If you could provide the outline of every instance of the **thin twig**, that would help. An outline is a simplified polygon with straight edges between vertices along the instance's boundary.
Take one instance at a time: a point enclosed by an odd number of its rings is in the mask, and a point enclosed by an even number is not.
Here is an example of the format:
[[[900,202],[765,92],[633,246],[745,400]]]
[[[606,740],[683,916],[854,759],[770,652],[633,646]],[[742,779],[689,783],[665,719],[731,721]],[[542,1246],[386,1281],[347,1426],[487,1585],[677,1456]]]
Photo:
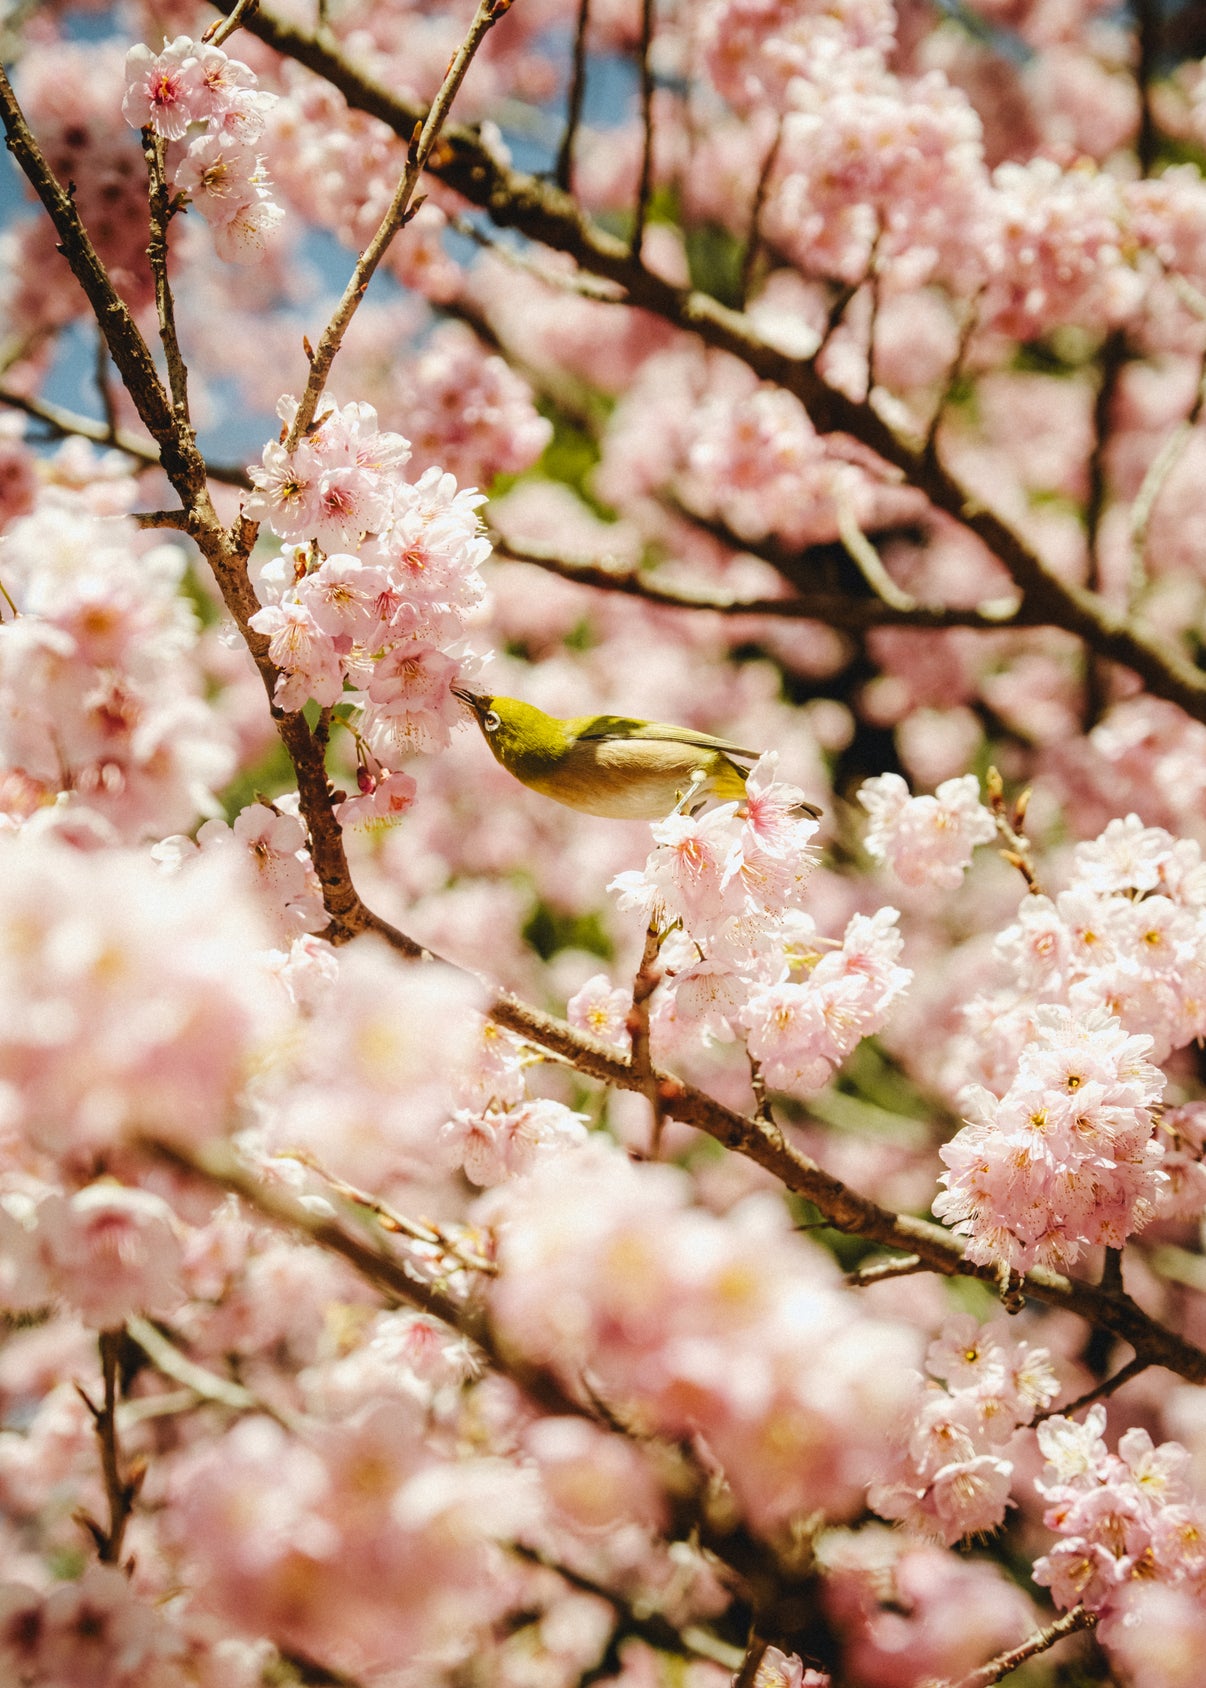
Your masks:
[[[1089,1612],[1082,1606],[1078,1606],[1015,1648],[998,1656],[960,1680],[953,1688],[990,1688],[1027,1660],[1047,1651],[1058,1642],[1074,1634],[1095,1628],[1098,1614]]]
[[[300,1148],[285,1152],[284,1158],[295,1160],[316,1173],[337,1195],[372,1214],[384,1230],[410,1239],[445,1256],[459,1268],[496,1276],[498,1268],[494,1262],[478,1253],[464,1249],[462,1245],[438,1228],[422,1222],[410,1220],[379,1199],[336,1176],[323,1166],[312,1152]]]
[[[120,1353],[124,1332],[118,1328],[100,1332],[99,1343],[102,1371],[103,1404],[98,1407],[80,1385],[77,1390],[91,1414],[100,1450],[102,1471],[109,1515],[107,1529],[85,1513],[77,1513],[77,1519],[91,1534],[102,1564],[120,1564],[124,1536],[147,1469],[141,1461],[132,1464],[128,1473],[123,1475],[117,1425]]]
[[[1112,1376],[1071,1402],[1051,1407],[1036,1415],[1031,1422],[1036,1425],[1053,1416],[1070,1417],[1099,1400],[1107,1399],[1135,1377],[1149,1368],[1149,1363],[1137,1356],[1124,1365]]]
[[[666,1101],[662,1095],[652,1063],[650,1037],[650,1000],[662,977],[657,961],[665,934],[660,928],[655,914],[650,920],[646,932],[642,956],[633,984],[633,1005],[628,1022],[632,1048],[631,1063],[650,1105],[652,1118],[648,1159],[658,1160],[667,1116]]]
[[[922,450],[923,457],[927,460],[934,459],[936,452],[938,431],[964,373],[969,351],[979,320],[980,291],[966,303],[954,354],[940,394],[927,427]]]
[[[202,37],[202,41],[218,48],[242,25],[246,17],[258,4],[258,0],[238,0],[233,9],[225,18],[218,19],[207,28]]]
[[[738,288],[737,304],[739,309],[745,309],[761,244],[761,217],[782,144],[783,126],[780,119],[774,139],[767,152],[760,170],[750,214],[748,232],[743,253]]]
[[[984,778],[991,811],[1004,846],[1000,853],[1007,862],[1021,873],[1029,893],[1041,896],[1042,890],[1030,851],[1030,844],[1023,830],[1030,794],[1029,788],[1025,789],[1015,801],[1011,813],[1005,802],[1003,781],[997,769],[990,766]]]
[[[864,1287],[883,1281],[917,1274],[931,1269],[916,1255],[908,1255],[897,1259],[879,1260],[851,1271],[845,1275],[844,1282],[852,1287]]]
[[[160,339],[165,355],[173,404],[180,428],[191,434],[187,385],[187,368],[181,351],[175,319],[174,302],[167,270],[168,256],[168,228],[175,210],[166,179],[166,144],[162,137],[145,127],[142,131],[144,155],[148,167],[150,219],[150,238],[148,253],[154,283]]]
[[[106,431],[106,444],[116,444],[118,433],[118,418],[114,393],[109,376],[110,362],[104,338],[98,331],[96,344],[95,381],[104,414]]]
[[[836,593],[809,592],[781,598],[743,599],[664,588],[639,571],[617,568],[607,559],[578,559],[566,557],[556,550],[532,544],[518,545],[491,531],[491,542],[496,555],[531,564],[576,584],[642,598],[656,605],[736,616],[755,616],[814,620],[851,631],[882,625],[942,629],[958,627],[996,633],[1011,627],[1031,625],[1015,600],[985,604],[973,609],[951,609],[938,605],[915,604],[910,610],[892,606],[879,599],[859,599]]]
[[[145,529],[168,528],[188,532],[190,525],[188,512],[181,509],[132,512],[130,518],[138,526]]]
[[[755,1102],[754,1116],[765,1123],[773,1123],[773,1114],[766,1084],[760,1063],[747,1049],[747,1058],[749,1067],[751,1088]]]
[[[585,91],[587,66],[587,38],[589,27],[590,0],[578,0],[578,11],[572,53],[571,75],[567,97],[566,124],[554,171],[554,178],[559,187],[568,193],[572,187],[573,153],[582,114]]]
[[[186,506],[197,506],[199,520],[213,515],[205,487],[204,467],[189,431],[182,428],[156,369],[153,357],[130,312],[118,294],[83,225],[71,195],[62,186],[48,164],[25,119],[6,74],[0,66],[0,113],[8,146],[46,210],[60,238],[61,249],[93,309],[112,358],[145,426],[159,446],[161,463]]]
[[[1131,564],[1128,587],[1128,607],[1133,612],[1147,586],[1146,557],[1149,530],[1156,503],[1168,479],[1179,462],[1192,438],[1206,403],[1206,355],[1202,360],[1194,399],[1187,415],[1172,431],[1149,466],[1131,508],[1130,519]]]
[[[295,1416],[281,1411],[239,1384],[210,1371],[191,1360],[149,1321],[139,1315],[126,1321],[126,1332],[160,1373],[183,1386],[192,1394],[194,1405],[200,1400],[222,1406],[234,1412],[264,1414],[274,1419],[286,1429],[296,1430],[300,1422]]]
[[[525,1564],[553,1572],[571,1588],[601,1601],[612,1607],[624,1636],[640,1638],[659,1651],[686,1658],[701,1657],[729,1664],[730,1668],[734,1650],[707,1631],[688,1626],[681,1631],[658,1611],[637,1610],[630,1598],[538,1549],[516,1541],[507,1547],[510,1554]]]
[[[509,8],[511,0],[480,0],[468,32],[458,48],[422,124],[412,131],[405,168],[387,211],[357,263],[342,296],[311,357],[309,377],[286,441],[286,449],[292,452],[311,423],[336,354],[371,279],[396,234],[414,214],[413,195],[457,93],[475,55],[487,33]]]
[[[101,446],[110,446],[148,467],[161,468],[160,452],[154,444],[118,427],[112,434],[107,424],[61,406],[16,391],[0,384],[0,404],[19,411],[42,423],[58,438],[81,437]],[[204,467],[207,478],[218,483],[249,490],[251,484],[245,469],[239,466],[218,464],[206,461]]]
[[[655,0],[642,0],[641,19],[641,38],[639,52],[640,104],[643,141],[641,162],[630,249],[633,261],[641,262],[645,230],[653,179],[654,137],[652,44],[654,31]]]
[[[898,586],[888,574],[878,553],[857,524],[850,498],[844,482],[839,481],[835,504],[839,534],[846,550],[874,595],[890,608],[901,614],[911,614],[919,608],[915,600]]]
[[[496,239],[478,224],[460,215],[449,218],[449,225],[457,232],[517,271],[533,277],[554,291],[605,304],[630,304],[627,294],[619,284],[576,271],[570,272],[551,268],[532,255]],[[456,313],[468,317],[468,309],[458,302]]]

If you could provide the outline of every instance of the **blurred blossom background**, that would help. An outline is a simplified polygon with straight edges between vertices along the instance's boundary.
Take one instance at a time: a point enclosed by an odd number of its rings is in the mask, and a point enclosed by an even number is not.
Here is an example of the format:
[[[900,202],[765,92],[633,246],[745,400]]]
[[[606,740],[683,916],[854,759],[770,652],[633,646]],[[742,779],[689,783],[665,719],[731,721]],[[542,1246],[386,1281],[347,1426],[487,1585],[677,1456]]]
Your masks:
[[[181,0],[79,5],[13,4],[1,22],[12,134],[23,116],[110,277],[107,341],[67,259],[81,252],[70,210],[53,226],[10,159],[0,180],[0,1679],[28,1688],[247,1688],[336,1682],[356,1688],[922,1688],[922,1684],[1197,1688],[1206,1584],[1206,1375],[1202,1217],[1206,1199],[1206,504],[1206,26],[1193,0],[520,0],[485,14],[463,85],[323,382],[310,357],[408,167],[408,146],[476,18],[469,0],[266,0],[215,39],[216,12]],[[568,717],[664,722],[750,750],[746,799],[639,822],[583,815],[522,786],[496,761],[458,695],[466,689]],[[166,386],[117,372],[140,333]]]

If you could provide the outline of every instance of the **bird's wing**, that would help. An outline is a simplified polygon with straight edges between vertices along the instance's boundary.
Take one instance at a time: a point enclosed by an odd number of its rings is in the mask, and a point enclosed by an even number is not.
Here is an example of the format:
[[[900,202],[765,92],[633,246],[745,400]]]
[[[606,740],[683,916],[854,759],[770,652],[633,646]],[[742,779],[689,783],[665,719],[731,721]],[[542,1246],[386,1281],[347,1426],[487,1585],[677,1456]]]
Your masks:
[[[575,724],[575,739],[593,741],[626,739],[668,741],[719,751],[731,757],[756,762],[760,753],[737,745],[733,742],[691,729],[674,725],[608,715],[600,715]]]

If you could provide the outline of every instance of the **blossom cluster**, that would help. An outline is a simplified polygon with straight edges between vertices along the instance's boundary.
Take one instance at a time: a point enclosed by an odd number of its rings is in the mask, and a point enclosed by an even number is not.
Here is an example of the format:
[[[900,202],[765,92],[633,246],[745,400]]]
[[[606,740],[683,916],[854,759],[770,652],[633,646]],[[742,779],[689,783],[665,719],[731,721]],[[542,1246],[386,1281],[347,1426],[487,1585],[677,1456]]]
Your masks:
[[[259,802],[245,806],[230,825],[217,817],[203,823],[197,830],[195,842],[182,834],[166,838],[153,847],[152,854],[164,867],[178,868],[201,852],[229,852],[250,870],[263,912],[273,922],[282,943],[287,944],[300,934],[317,932],[327,923],[321,889],[311,860],[302,823],[296,812],[297,798],[281,798],[271,805]]]
[[[491,550],[475,514],[484,498],[472,490],[458,490],[454,478],[433,467],[412,484],[400,476],[410,448],[403,436],[378,428],[375,410],[361,403],[337,407],[326,400],[318,420],[295,449],[269,443],[252,475],[256,490],[247,506],[247,515],[266,521],[287,545],[261,575],[262,607],[250,624],[268,639],[269,653],[280,671],[274,700],[281,709],[298,710],[310,697],[327,708],[343,700],[345,685],[357,688],[346,700],[362,710],[359,734],[373,761],[359,758],[369,777],[361,794],[377,798],[376,816],[397,812],[396,779],[378,789],[382,773],[395,774],[405,753],[442,749],[463,712],[451,689],[468,674],[467,659],[449,650],[484,599],[479,569]],[[282,399],[279,411],[287,426],[297,409],[293,399]]]
[[[426,1444],[421,1421],[405,1400],[378,1401],[346,1422],[314,1426],[306,1436],[291,1435],[268,1418],[249,1418],[199,1447],[173,1478],[173,1519],[202,1602],[251,1635],[269,1632],[284,1646],[353,1672],[382,1673],[390,1663],[456,1642],[510,1604],[512,1587],[493,1545],[516,1534],[534,1512],[532,1486],[521,1470],[494,1459],[443,1459]]]
[[[763,756],[748,778],[746,804],[725,803],[694,815],[674,814],[651,828],[655,845],[642,870],[622,873],[611,883],[621,908],[641,910],[662,937],[661,960],[666,980],[655,1002],[652,1024],[656,1042],[700,1031],[724,1041],[741,1035],[768,1084],[803,1093],[819,1090],[858,1041],[879,1029],[912,976],[899,963],[901,940],[893,908],[851,918],[839,945],[820,938],[800,903],[816,858],[811,842],[818,823],[800,813],[801,792],[775,778],[777,758]],[[582,990],[572,1010],[580,1024],[620,1043],[623,1001],[611,992],[604,978]]]
[[[1008,1448],[1017,1430],[1054,1399],[1056,1385],[1047,1350],[1008,1340],[1001,1323],[981,1327],[970,1314],[949,1318],[927,1352],[926,1369],[931,1378],[910,1404],[907,1426],[900,1431],[895,1472],[869,1490],[870,1505],[883,1517],[898,1521],[949,1546],[967,1536],[988,1532],[1003,1522],[1015,1472]]]
[[[1162,1143],[1155,1137],[1153,1110],[1164,1092],[1164,1075],[1148,1060],[1151,1038],[1127,1033],[1115,1017],[1098,1008],[1078,1015],[1066,1008],[1044,1006],[1034,1010],[1032,1035],[1022,1051],[1013,1081],[1001,1098],[983,1087],[969,1087],[963,1098],[970,1120],[939,1152],[948,1169],[940,1179],[947,1187],[934,1201],[932,1211],[968,1239],[968,1257],[1022,1271],[1037,1263],[1063,1270],[1095,1243],[1118,1248],[1153,1217],[1161,1178]]]
[[[141,44],[130,49],[126,59],[126,88],[121,110],[132,128],[148,128],[167,143],[188,142],[172,156],[172,184],[196,207],[214,232],[216,250],[223,259],[241,263],[260,258],[267,238],[285,215],[273,199],[263,159],[256,148],[276,96],[259,88],[253,70],[216,47],[181,34],[156,54]],[[190,138],[191,128],[204,130]]]
[[[767,1533],[818,1507],[837,1519],[855,1514],[899,1405],[891,1370],[915,1352],[913,1334],[904,1326],[867,1317],[851,1327],[831,1261],[792,1232],[779,1203],[754,1200],[722,1219],[688,1205],[689,1182],[677,1168],[634,1166],[618,1148],[597,1135],[483,1196],[478,1216],[496,1227],[499,1273],[489,1297],[492,1323],[506,1350],[550,1366],[572,1391],[586,1373],[591,1391],[624,1421],[669,1439],[695,1438],[722,1470],[743,1513],[756,1530]],[[811,1363],[799,1363],[805,1342]]]
[[[175,545],[147,546],[124,516],[95,514],[74,498],[45,491],[32,512],[11,524],[2,547],[5,595],[18,612],[0,621],[0,813],[14,826],[63,799],[72,817],[100,829],[97,837],[132,842],[191,824],[198,810],[213,812],[213,792],[234,770],[230,734],[201,694],[200,678],[190,662],[199,640],[195,616],[180,591],[186,558]]]
[[[1181,1589],[1200,1602],[1206,1592],[1206,1513],[1188,1485],[1189,1452],[1176,1441],[1155,1445],[1146,1430],[1130,1429],[1120,1438],[1116,1455],[1108,1452],[1104,1439],[1106,1409],[1100,1403],[1090,1408],[1082,1424],[1058,1415],[1038,1428],[1038,1443],[1048,1463],[1037,1487],[1045,1502],[1044,1521],[1061,1539],[1035,1563],[1034,1580],[1049,1588],[1057,1605],[1066,1609],[1079,1603],[1108,1619],[1105,1635],[1125,1630],[1126,1596],[1134,1581],[1155,1582]]]
[[[8,1681],[23,1684],[105,1683],[105,1688],[259,1688],[270,1652],[263,1643],[220,1634],[217,1626],[194,1614],[166,1616],[141,1597],[122,1568],[93,1563],[77,1581],[63,1581],[47,1591],[24,1582],[0,1582],[0,1664]]]
[[[886,773],[863,782],[857,797],[872,819],[864,844],[871,857],[889,862],[900,881],[911,886],[929,884],[941,890],[958,887],[976,845],[992,841],[997,826],[991,813],[980,803],[978,781],[970,775],[944,781],[933,796],[911,797],[905,781],[898,774]]]
[[[1015,1057],[1035,1003],[1063,1003],[1083,1017],[1100,1007],[1117,1016],[1127,1031],[1150,1037],[1153,1059],[1160,1060],[1206,1033],[1206,867],[1200,846],[1191,838],[1176,839],[1159,827],[1146,827],[1135,814],[1111,821],[1098,838],[1076,846],[1068,887],[1053,898],[1031,895],[1020,904],[1017,921],[1001,934],[995,945],[1009,983],[970,1006],[971,1021],[979,1035],[982,1020],[994,1022],[986,1040],[982,1071],[991,1074],[1004,1070]]]
[[[185,874],[165,876],[145,854],[113,848],[84,851],[28,828],[0,838],[0,992],[7,1007],[0,1023],[0,1110],[11,1138],[11,1163],[33,1177],[79,1182],[145,1134],[192,1147],[235,1127],[243,1089],[255,1059],[283,1028],[285,997],[267,982],[256,958],[269,944],[269,931],[239,862],[209,852]]]

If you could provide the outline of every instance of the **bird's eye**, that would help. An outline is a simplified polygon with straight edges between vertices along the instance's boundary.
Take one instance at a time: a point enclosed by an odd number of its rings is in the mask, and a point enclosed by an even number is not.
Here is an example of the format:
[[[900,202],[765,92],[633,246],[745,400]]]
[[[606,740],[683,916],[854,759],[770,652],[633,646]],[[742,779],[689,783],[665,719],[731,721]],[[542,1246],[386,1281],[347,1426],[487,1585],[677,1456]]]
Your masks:
[[[491,733],[497,731],[501,724],[501,718],[497,712],[491,710],[486,712],[482,719],[482,724],[485,731]]]

